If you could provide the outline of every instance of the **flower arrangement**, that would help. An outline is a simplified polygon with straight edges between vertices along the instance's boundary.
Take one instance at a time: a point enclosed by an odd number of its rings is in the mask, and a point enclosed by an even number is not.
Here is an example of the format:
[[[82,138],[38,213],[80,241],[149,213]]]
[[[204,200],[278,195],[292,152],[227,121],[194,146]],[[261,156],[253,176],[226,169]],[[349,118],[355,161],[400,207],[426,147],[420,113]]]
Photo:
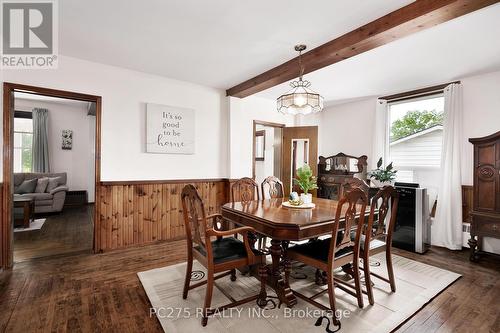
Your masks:
[[[376,180],[381,183],[389,182],[393,181],[396,177],[397,170],[393,170],[393,164],[392,162],[384,168],[382,166],[383,161],[381,157],[377,163],[377,169],[373,170],[368,173],[370,177],[370,178],[374,178]]]

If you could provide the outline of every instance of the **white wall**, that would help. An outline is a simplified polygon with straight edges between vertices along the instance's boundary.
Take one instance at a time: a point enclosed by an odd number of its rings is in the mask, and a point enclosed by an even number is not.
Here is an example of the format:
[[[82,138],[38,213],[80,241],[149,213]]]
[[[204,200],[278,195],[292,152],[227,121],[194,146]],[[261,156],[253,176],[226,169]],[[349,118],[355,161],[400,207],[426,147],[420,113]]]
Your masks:
[[[15,98],[15,110],[22,111],[31,111],[36,107],[49,109],[49,154],[50,172],[67,172],[67,185],[70,190],[86,190],[88,194],[88,202],[94,202],[94,156],[93,156],[95,140],[94,126],[90,125],[95,122],[95,117],[87,115],[87,104],[83,103],[39,101]],[[73,131],[73,145],[71,150],[63,150],[61,147],[62,140],[61,136],[64,129],[68,129]]]
[[[223,91],[198,85],[97,63],[61,56],[59,60],[59,68],[55,70],[3,70],[4,81],[85,93],[102,96],[101,161],[101,177],[102,181],[124,180],[218,178],[227,176],[227,108]],[[195,137],[196,143],[195,155],[147,154],[145,150],[145,106],[148,102],[190,108],[196,111]]]
[[[276,100],[266,99],[254,96],[245,98],[241,99],[233,97],[229,97],[229,129],[230,133],[229,138],[229,178],[234,179],[252,176],[253,120],[257,120],[285,124],[289,126],[293,125],[294,121],[293,117],[280,114],[276,109]]]
[[[464,185],[472,185],[473,179],[473,148],[472,144],[468,142],[469,138],[481,137],[492,134],[500,130],[500,71],[490,73],[466,78],[461,80],[463,88],[463,136],[464,154],[462,178]]]
[[[369,98],[359,101],[332,106],[325,108],[322,112],[311,117],[305,116],[302,120],[297,122],[300,126],[314,125],[318,125],[319,145],[318,156],[329,156],[341,152],[355,156],[368,155],[368,166],[372,157],[372,145],[375,116],[375,112],[376,98]]]

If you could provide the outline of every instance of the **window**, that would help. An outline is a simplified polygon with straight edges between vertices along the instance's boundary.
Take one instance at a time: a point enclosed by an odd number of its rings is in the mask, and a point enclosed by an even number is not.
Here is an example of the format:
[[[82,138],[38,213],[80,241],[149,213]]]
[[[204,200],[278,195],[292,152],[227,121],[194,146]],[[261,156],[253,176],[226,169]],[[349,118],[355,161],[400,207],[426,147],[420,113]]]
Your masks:
[[[32,168],[32,144],[33,134],[32,119],[28,118],[17,118],[17,116],[14,120],[14,172],[31,172]]]
[[[443,129],[444,98],[442,94],[388,103],[389,115],[389,127],[388,150],[389,159],[398,171],[396,181],[419,183],[422,187],[436,188],[436,180],[439,176]]]

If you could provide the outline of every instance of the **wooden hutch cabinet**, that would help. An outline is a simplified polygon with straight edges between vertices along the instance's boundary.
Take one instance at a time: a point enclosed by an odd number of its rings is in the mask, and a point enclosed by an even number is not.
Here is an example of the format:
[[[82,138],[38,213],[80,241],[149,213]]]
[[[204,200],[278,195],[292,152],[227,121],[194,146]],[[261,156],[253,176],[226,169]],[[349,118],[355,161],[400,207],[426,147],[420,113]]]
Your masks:
[[[347,178],[352,178],[356,175],[360,179],[366,180],[367,176],[367,156],[365,155],[358,157],[347,155],[343,153],[339,153],[339,154],[327,157],[320,156],[318,166],[318,188],[317,197],[335,200],[339,200],[341,192],[341,187]]]
[[[477,252],[482,250],[482,241],[484,237],[489,237],[500,238],[500,131],[496,133],[482,138],[472,138],[468,140],[474,145],[474,167],[473,190],[473,206],[471,214],[472,219],[471,224],[471,237],[468,243],[471,249],[470,260],[474,262],[477,258]]]

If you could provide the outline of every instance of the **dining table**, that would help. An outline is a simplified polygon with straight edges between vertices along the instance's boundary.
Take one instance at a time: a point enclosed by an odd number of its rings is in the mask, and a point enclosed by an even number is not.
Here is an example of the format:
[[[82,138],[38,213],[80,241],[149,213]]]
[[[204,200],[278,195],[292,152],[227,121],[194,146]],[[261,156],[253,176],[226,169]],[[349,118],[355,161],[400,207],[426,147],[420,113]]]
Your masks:
[[[314,208],[291,208],[281,204],[289,199],[283,198],[269,199],[228,203],[222,206],[221,213],[224,219],[240,226],[248,226],[254,228],[257,233],[271,239],[269,253],[272,259],[272,263],[269,268],[270,273],[267,277],[267,284],[274,289],[280,302],[292,307],[298,302],[289,283],[289,278],[291,270],[291,263],[287,256],[287,250],[290,242],[299,241],[304,241],[331,234],[335,220],[335,214],[340,201],[320,198],[313,198]],[[340,218],[339,230],[343,230],[344,219]],[[369,206],[364,214],[369,214]],[[343,210],[347,209],[347,205],[344,205]],[[345,211],[340,215],[345,217]],[[255,241],[257,237],[252,237]],[[252,246],[256,246],[254,241]]]

